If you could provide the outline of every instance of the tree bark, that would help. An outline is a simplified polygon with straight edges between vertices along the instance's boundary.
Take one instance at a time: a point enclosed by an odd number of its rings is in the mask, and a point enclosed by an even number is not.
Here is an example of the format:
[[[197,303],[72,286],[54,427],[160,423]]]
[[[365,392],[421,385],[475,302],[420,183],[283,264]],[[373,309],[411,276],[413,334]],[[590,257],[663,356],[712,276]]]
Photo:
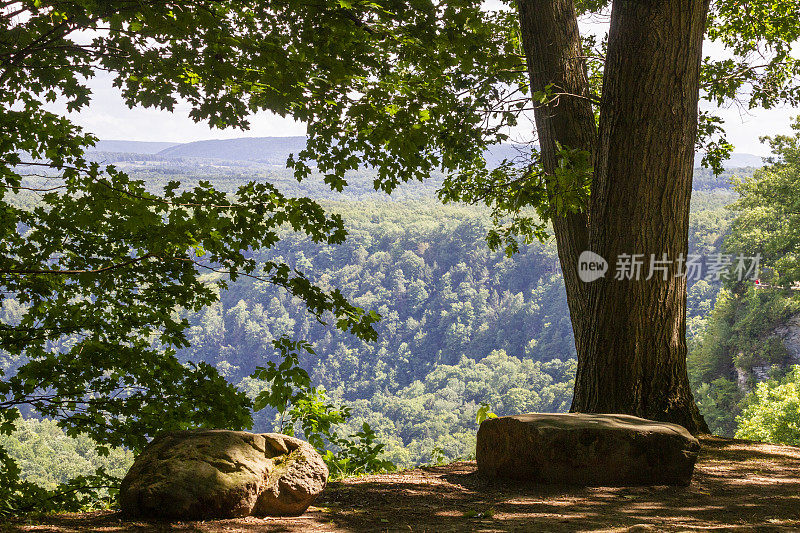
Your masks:
[[[688,253],[688,221],[697,119],[701,52],[708,2],[701,0],[614,0],[604,78],[599,139],[595,135],[594,119],[587,99],[588,89],[573,1],[518,0],[518,9],[532,92],[553,83],[560,92],[575,94],[535,111],[544,171],[556,168],[555,144],[592,151],[595,163],[588,220],[584,214],[555,218],[553,222],[578,351],[578,365],[572,411],[624,413],[681,424],[694,433],[708,431],[692,397],[687,375],[685,329],[686,280],[671,270],[666,280],[656,274],[649,280],[615,280],[615,265],[619,254],[644,254],[643,277],[652,254],[674,260]],[[577,277],[578,255],[588,248],[608,260],[610,269],[606,277],[587,285]]]
[[[613,4],[600,113],[600,137],[592,188],[590,249],[610,261],[610,274],[590,285],[583,355],[579,360],[572,410],[586,412],[621,412],[681,424],[693,433],[709,431],[692,397],[686,369],[686,277],[679,277],[674,263],[665,278],[659,271],[649,280],[617,280],[614,270],[620,254],[642,254],[645,264],[641,277],[646,279],[651,256],[677,261],[688,253],[688,228],[699,93],[699,77],[708,1],[698,0],[615,0]]]
[[[549,104],[538,106],[534,112],[542,165],[546,173],[553,174],[558,164],[556,142],[566,147],[586,150],[594,155],[597,136],[593,112],[589,98],[589,88],[585,62],[582,58],[582,48],[573,0],[518,0],[518,9],[521,25],[521,35],[526,57],[532,92],[543,91],[547,85],[553,84],[555,91],[579,96],[561,97]],[[588,213],[569,213],[553,219],[558,254],[563,274],[577,352],[581,353],[583,322],[587,314],[587,286],[578,278],[578,255],[588,247]]]

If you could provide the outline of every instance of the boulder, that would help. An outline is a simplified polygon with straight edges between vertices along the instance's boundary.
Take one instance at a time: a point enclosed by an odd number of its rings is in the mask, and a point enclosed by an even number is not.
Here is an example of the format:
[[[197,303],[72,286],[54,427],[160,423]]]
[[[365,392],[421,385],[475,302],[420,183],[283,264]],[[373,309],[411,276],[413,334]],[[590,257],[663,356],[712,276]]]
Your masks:
[[[544,483],[559,483],[596,486],[601,485],[689,485],[700,446],[699,442],[686,429],[679,425],[648,420],[629,415],[609,414],[548,414],[533,413],[488,419],[480,425],[477,437],[476,455],[479,473],[490,478],[503,478]]]
[[[165,433],[154,438],[137,458],[122,482],[119,500],[123,514],[137,517],[188,520],[241,517],[250,515],[265,516],[301,515],[326,486],[328,471],[322,458],[311,445],[301,440],[279,434],[256,434],[245,432],[221,430],[191,430]]]

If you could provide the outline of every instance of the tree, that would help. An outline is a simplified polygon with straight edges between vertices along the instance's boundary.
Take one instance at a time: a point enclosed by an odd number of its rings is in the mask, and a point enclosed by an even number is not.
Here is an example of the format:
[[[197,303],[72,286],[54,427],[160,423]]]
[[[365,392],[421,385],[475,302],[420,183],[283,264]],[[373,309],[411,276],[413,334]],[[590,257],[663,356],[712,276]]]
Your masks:
[[[796,132],[793,136],[779,135],[761,139],[769,142],[773,155],[767,166],[756,171],[753,176],[738,183],[736,187],[741,196],[731,207],[737,214],[726,243],[729,252],[760,256],[764,271],[763,276],[769,284],[788,287],[800,282],[800,198],[800,186],[800,116],[797,116],[792,127]]]
[[[588,249],[611,261],[624,254],[671,258],[686,257],[688,250],[688,218],[700,82],[701,51],[708,2],[641,3],[618,0],[613,3],[603,79],[599,127],[596,131],[589,83],[580,60],[582,47],[572,2],[520,2],[522,29],[533,90],[541,91],[552,85],[573,96],[567,106],[556,99],[538,109],[536,115],[545,172],[554,173],[557,166],[556,143],[593,153],[594,167],[589,204],[585,214],[570,214],[553,221],[573,316],[579,364],[572,410],[583,412],[623,412],[679,423],[694,431],[707,429],[692,399],[686,369],[685,317],[686,289],[685,277],[657,276],[642,282],[608,276],[588,285],[581,282],[577,273],[579,252]]]
[[[798,27],[785,24],[773,31],[765,21],[780,17],[766,4],[753,7],[755,17],[744,22],[732,15],[734,6],[719,1],[707,23],[709,2],[640,2],[614,0],[606,54],[603,59],[601,95],[586,73],[587,53],[578,31],[575,8],[571,0],[551,2],[521,0],[517,3],[522,39],[533,95],[543,103],[535,111],[545,189],[565,280],[579,359],[572,410],[584,412],[622,412],[682,424],[693,432],[708,431],[691,396],[686,370],[686,278],[670,275],[633,283],[608,276],[588,285],[578,280],[578,253],[588,249],[611,261],[625,253],[674,260],[688,256],[688,219],[694,150],[698,131],[698,118],[708,153],[705,161],[719,170],[720,161],[730,147],[723,139],[708,139],[708,134],[719,134],[719,119],[697,115],[701,81],[708,100],[732,99],[745,84],[751,84],[751,101],[769,105],[781,98],[797,101],[797,87],[790,83],[799,70],[788,50]],[[766,41],[774,52],[763,65],[747,64],[746,60],[702,63],[702,42],[708,26],[709,35],[727,44],[742,58]],[[588,154],[593,166],[590,185],[583,179],[585,161],[564,150],[564,146]],[[589,188],[588,201],[578,195],[576,203],[564,202],[565,190]],[[595,11],[606,2],[581,2],[580,11]],[[564,179],[564,162],[575,167],[572,179]],[[732,70],[728,77],[719,76],[724,67]]]
[[[304,275],[279,262],[256,263],[251,250],[274,246],[281,227],[288,227],[318,242],[339,243],[346,236],[340,216],[327,216],[319,205],[306,198],[289,198],[267,183],[243,183],[233,195],[223,194],[204,181],[192,189],[172,181],[160,192],[114,168],[90,161],[83,152],[96,141],[65,118],[47,110],[46,104],[62,98],[69,110],[85,108],[92,100],[85,80],[99,70],[112,71],[127,103],[171,109],[180,97],[192,104],[192,117],[218,127],[247,127],[247,112],[270,105],[279,107],[286,92],[304,93],[299,80],[260,82],[283,56],[283,44],[260,25],[268,19],[232,2],[27,2],[0,2],[0,147],[0,284],[6,300],[18,308],[12,319],[0,325],[0,348],[18,360],[15,369],[0,381],[0,432],[10,433],[21,410],[55,418],[69,435],[89,434],[107,454],[107,445],[140,449],[155,431],[195,426],[239,428],[251,426],[251,401],[207,364],[180,364],[174,351],[187,345],[185,314],[215,302],[228,281],[245,275],[276,284],[305,301],[309,310],[321,320],[334,319],[338,327],[370,340],[377,315],[349,304],[338,291],[326,292],[311,284]],[[17,467],[0,447],[0,500],[14,499],[33,488],[19,481]],[[313,48],[309,25],[291,30],[306,50],[297,50],[298,58]],[[307,69],[325,64],[322,51],[303,63]],[[209,272],[223,275],[214,284],[207,279]]]
[[[735,437],[781,444],[800,445],[800,366],[796,366],[780,380],[771,380],[759,383],[756,388],[747,399],[743,412],[737,419],[738,425]]]
[[[497,227],[489,233],[489,244],[516,251],[516,236],[547,238],[546,222],[552,221],[565,280],[579,360],[572,410],[623,412],[682,424],[695,433],[708,430],[693,401],[686,373],[686,283],[673,266],[666,277],[632,282],[606,277],[588,286],[577,277],[578,255],[588,249],[612,261],[623,253],[680,262],[688,247],[688,215],[695,147],[705,149],[704,163],[718,171],[731,146],[724,138],[719,118],[698,111],[699,97],[717,103],[745,97],[752,106],[798,101],[799,62],[791,56],[791,44],[798,34],[794,5],[748,4],[745,19],[737,2],[613,2],[606,54],[596,39],[580,39],[577,15],[605,11],[609,2],[519,1],[509,10],[495,13],[482,11],[476,2],[386,4],[345,3],[379,61],[366,76],[352,77],[350,86],[324,93],[329,105],[315,115],[309,126],[309,144],[293,164],[299,177],[311,172],[307,161],[315,161],[329,183],[344,186],[344,173],[360,161],[377,169],[376,187],[390,192],[400,180],[415,179],[437,166],[447,174],[440,195],[443,200],[484,203],[493,208]],[[520,113],[533,106],[540,148],[522,165],[507,160],[491,169],[482,154],[492,144],[506,139],[503,127],[515,124]],[[734,58],[717,61],[701,57],[704,35],[726,45]],[[762,63],[750,59],[766,47]]]

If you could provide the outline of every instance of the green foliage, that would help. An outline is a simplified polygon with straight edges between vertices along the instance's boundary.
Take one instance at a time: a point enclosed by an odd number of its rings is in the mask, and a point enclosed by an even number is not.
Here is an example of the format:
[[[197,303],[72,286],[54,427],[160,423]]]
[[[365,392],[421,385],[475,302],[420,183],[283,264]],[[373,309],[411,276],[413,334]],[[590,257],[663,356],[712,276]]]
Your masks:
[[[715,60],[706,57],[702,71],[702,84],[707,100],[719,105],[738,97],[743,97],[751,108],[758,106],[768,108],[781,104],[795,107],[800,100],[800,87],[797,82],[800,71],[800,60],[792,56],[792,48],[800,35],[800,23],[797,16],[798,5],[796,1],[778,2],[768,0],[743,4],[735,0],[712,2],[707,29],[707,37],[723,45],[728,53],[726,57]]]
[[[279,416],[278,431],[293,436],[297,428],[301,430],[305,440],[321,451],[326,447],[326,440],[334,439],[333,427],[345,421],[349,416],[350,412],[348,408],[338,408],[329,403],[324,389],[311,386],[311,380],[308,374],[300,365],[298,351],[303,350],[311,355],[316,355],[309,343],[301,341],[292,341],[285,337],[273,341],[273,345],[280,353],[282,361],[278,366],[272,360],[267,363],[267,368],[257,367],[251,378],[265,381],[266,388],[256,396],[253,410],[257,411],[269,406],[277,410]]]
[[[739,387],[736,381],[721,377],[708,382],[700,383],[695,392],[695,396],[698,406],[706,421],[712,434],[726,436],[732,436],[736,431],[736,413],[741,412],[741,403],[745,395]]]
[[[498,415],[506,415],[524,412],[566,412],[570,406],[576,360],[561,361],[557,359],[544,363],[511,356],[500,350],[477,360],[463,358],[455,365],[438,365],[426,376],[395,392],[378,392],[368,399],[352,401],[353,420],[364,420],[384,436],[388,458],[402,466],[429,463],[432,457],[442,462],[474,457],[476,422],[481,403],[491,404]]]
[[[380,339],[371,343],[327,329],[303,312],[297,301],[281,289],[250,279],[240,279],[221,295],[221,302],[189,317],[191,347],[180,353],[181,357],[213,363],[224,359],[232,367],[228,378],[236,382],[251,374],[256,363],[252,355],[271,351],[271,340],[284,336],[309,339],[317,356],[300,355],[301,366],[333,395],[348,400],[362,399],[382,390],[396,390],[428,374],[436,363],[457,364],[463,355],[481,359],[497,348],[536,360],[575,356],[561,278],[557,274],[557,260],[554,245],[529,244],[514,258],[489,250],[483,238],[492,221],[480,210],[461,207],[442,207],[431,201],[413,204],[385,203],[349,203],[329,206],[344,216],[350,238],[340,246],[317,245],[300,235],[286,235],[275,248],[257,253],[264,260],[282,260],[306,272],[311,280],[325,287],[339,289],[345,297],[361,307],[375,309],[384,317],[376,326]]]
[[[436,466],[444,464],[447,462],[447,456],[444,449],[438,446],[434,446],[431,450],[431,460],[430,464]]]
[[[120,479],[132,462],[132,453],[118,448],[111,449],[108,457],[98,454],[93,440],[84,434],[73,437],[67,436],[54,421],[19,418],[10,434],[0,436],[0,454],[4,454],[0,471],[0,515],[24,513],[28,511],[47,512],[59,510],[77,511],[87,507],[107,506],[113,502]]]
[[[43,513],[58,512],[75,512],[90,509],[109,506],[115,501],[120,479],[109,475],[103,469],[98,469],[94,474],[75,477],[51,490],[44,489],[38,484],[19,479],[19,471],[14,468],[13,461],[0,450],[2,465],[0,469],[0,477],[5,483],[0,489],[0,517],[15,516],[31,512]]]
[[[350,408],[339,407],[329,402],[324,389],[311,386],[311,380],[307,372],[300,367],[298,352],[302,350],[311,355],[315,355],[310,343],[282,338],[273,341],[273,345],[280,354],[282,362],[278,365],[269,360],[266,367],[257,367],[251,378],[264,381],[266,388],[255,397],[253,410],[257,411],[270,406],[279,412],[278,431],[293,436],[298,428],[305,439],[321,453],[334,477],[381,472],[394,469],[393,462],[380,458],[385,444],[377,443],[377,435],[365,421],[360,430],[346,438],[339,437],[335,427],[350,418]]]
[[[739,182],[736,188],[741,196],[731,207],[738,215],[732,227],[732,232],[727,244],[729,250],[752,255],[760,254],[765,271],[763,279],[769,283],[786,287],[800,281],[800,196],[797,192],[800,188],[800,117],[796,117],[793,128],[796,132],[793,136],[778,136],[767,138],[774,154],[769,165],[756,171],[751,178]]]
[[[8,428],[15,407],[25,405],[42,415],[56,417],[70,435],[86,432],[103,445],[125,445],[138,450],[156,430],[195,426],[240,428],[250,425],[249,401],[205,362],[178,361],[174,352],[187,346],[185,313],[195,313],[216,301],[220,290],[240,276],[278,285],[307,305],[309,311],[364,339],[373,339],[376,316],[348,303],[338,291],[323,291],[284,263],[257,261],[249,251],[274,247],[281,226],[303,233],[315,242],[340,243],[345,236],[340,218],[327,216],[311,199],[287,197],[270,184],[248,182],[226,195],[202,180],[190,189],[175,181],[154,192],[116,168],[89,161],[83,151],[96,140],[65,118],[47,110],[48,103],[61,99],[71,112],[87,108],[92,98],[86,82],[98,69],[109,72],[127,104],[173,110],[178,100],[190,103],[190,117],[219,128],[248,126],[248,114],[265,109],[308,123],[308,143],[288,163],[298,180],[309,177],[313,166],[333,190],[342,190],[347,173],[364,165],[375,168],[374,188],[389,192],[402,182],[427,177],[434,168],[456,173],[485,166],[484,147],[506,139],[502,132],[523,111],[509,95],[527,90],[516,43],[514,13],[486,11],[478,0],[434,4],[387,1],[262,2],[248,5],[229,1],[162,3],[119,2],[105,3],[27,0],[2,7],[0,56],[8,58],[0,71],[0,190],[2,212],[0,266],[2,288],[22,309],[16,321],[3,323],[0,348],[16,361],[0,386],[0,427]],[[35,203],[23,203],[19,194],[42,194]],[[313,401],[302,409],[318,409]]]
[[[7,433],[20,405],[57,420],[70,436],[87,433],[102,446],[126,446],[138,450],[155,431],[195,426],[241,428],[251,426],[250,400],[204,362],[179,361],[174,353],[187,345],[185,312],[196,312],[215,301],[228,282],[247,275],[280,286],[305,303],[311,312],[364,339],[373,339],[376,316],[348,303],[338,291],[325,292],[281,262],[256,262],[250,250],[273,247],[283,226],[306,234],[311,240],[333,244],[344,240],[343,222],[307,198],[289,198],[268,183],[240,183],[229,194],[216,190],[205,180],[188,189],[175,180],[154,191],[111,165],[103,166],[86,158],[83,151],[97,140],[63,117],[46,110],[49,103],[61,99],[70,112],[87,108],[92,98],[86,82],[99,68],[111,73],[127,104],[171,109],[180,98],[190,103],[192,117],[218,127],[246,127],[249,113],[263,108],[310,119],[316,112],[297,109],[298,102],[320,102],[307,96],[315,84],[342,79],[341,57],[363,57],[364,41],[338,5],[313,6],[302,2],[249,6],[231,2],[182,2],[178,5],[131,2],[70,3],[30,0],[3,6],[0,15],[0,56],[5,57],[0,74],[0,282],[6,298],[13,299],[19,312],[0,327],[0,347],[16,364],[4,370],[0,390],[0,430]],[[224,273],[213,285],[204,278],[205,273]],[[26,193],[39,196],[34,203],[19,195]],[[15,472],[13,465],[4,465],[7,478]],[[356,66],[349,76],[363,72]]]
[[[21,418],[16,421],[12,434],[0,436],[0,443],[14,461],[19,465],[23,480],[32,482],[45,488],[51,490],[77,476],[90,475],[100,468],[104,469],[110,475],[120,478],[124,476],[133,459],[133,452],[119,448],[111,448],[108,455],[99,455],[95,447],[95,442],[85,433],[70,438],[53,420],[40,420],[33,418]]]
[[[785,369],[790,361],[787,351],[780,340],[771,334],[772,330],[788,318],[800,311],[800,301],[784,291],[749,287],[739,293],[722,290],[715,306],[703,329],[693,341],[688,360],[689,375],[695,394],[695,398],[712,431],[721,435],[732,436],[735,429],[735,418],[741,411],[741,402],[745,394],[740,387],[753,387],[757,380],[753,372],[753,367]]]
[[[463,515],[466,518],[476,518],[480,519],[487,518],[492,518],[495,513],[494,507],[491,507],[483,511],[479,511],[472,509],[464,512]]]
[[[284,420],[291,406],[297,403],[302,399],[315,396],[313,389],[310,389],[310,379],[306,371],[299,366],[297,351],[303,349],[313,356],[313,350],[308,343],[301,341],[293,341],[285,337],[273,341],[273,345],[279,352],[283,360],[278,366],[272,361],[267,362],[268,367],[257,367],[251,377],[267,382],[269,387],[257,395],[254,401],[254,410],[258,411],[267,406],[277,409],[280,415],[279,431],[284,432],[289,428],[293,428],[295,420]]]
[[[497,418],[497,415],[493,412],[490,411],[490,406],[486,403],[481,403],[477,411],[476,416],[476,422],[479,426],[485,420],[491,418]]]
[[[191,118],[218,127],[247,127],[249,114],[265,109],[308,124],[308,144],[286,162],[299,181],[318,173],[331,190],[342,191],[351,173],[366,166],[374,171],[373,189],[391,193],[403,182],[426,179],[435,169],[443,173],[442,199],[480,202],[492,208],[491,245],[522,253],[534,238],[547,239],[546,218],[585,205],[590,172],[587,155],[566,150],[557,176],[541,176],[534,165],[504,161],[495,169],[485,160],[486,147],[502,142],[530,102],[515,10],[487,10],[480,0],[401,2],[391,0],[240,2],[221,0],[166,3],[25,0],[3,5],[0,22],[0,130],[0,287],[15,308],[0,325],[0,349],[10,362],[0,370],[0,432],[10,432],[19,406],[53,418],[73,437],[85,432],[103,446],[141,447],[158,430],[198,426],[239,428],[251,425],[250,399],[219,374],[246,365],[226,359],[225,350],[206,358],[189,359],[190,319],[202,313],[214,327],[213,310],[224,288],[242,278],[283,291],[277,304],[303,304],[314,315],[363,340],[375,340],[378,314],[363,309],[380,300],[382,279],[358,290],[363,308],[348,301],[344,293],[357,281],[345,275],[349,288],[323,287],[325,279],[311,280],[276,251],[287,227],[316,244],[337,245],[345,239],[344,222],[307,197],[291,198],[269,183],[245,182],[226,193],[201,180],[189,187],[174,180],[155,190],[113,166],[90,161],[83,152],[97,140],[64,117],[48,111],[48,104],[61,100],[71,112],[88,108],[92,98],[87,81],[98,69],[110,73],[126,104],[174,110],[178,101],[189,102]],[[364,365],[376,370],[378,383],[404,387],[437,364],[458,366],[468,348],[474,357],[490,357],[488,350],[529,343],[520,332],[532,324],[545,331],[531,348],[535,360],[555,346],[570,354],[565,313],[552,313],[560,320],[523,321],[534,308],[555,308],[553,295],[560,287],[554,273],[530,275],[507,291],[477,292],[458,263],[434,269],[441,254],[425,262],[429,283],[438,283],[444,313],[426,315],[425,283],[410,286],[400,303],[412,310],[414,335],[395,370],[346,352],[326,380],[341,384],[339,377],[356,374],[363,388]],[[742,23],[739,2],[716,4],[709,32],[743,58],[765,43],[773,53],[765,70],[743,64],[707,63],[703,80],[710,99],[729,99],[743,86],[753,87],[751,102],[767,105],[798,100],[792,81],[798,66],[788,53],[798,33],[791,5],[757,4]],[[329,403],[321,389],[310,389],[286,415],[324,434]],[[509,319],[508,338],[497,338],[479,325],[494,303],[511,308],[494,321]],[[411,346],[436,354],[414,373]],[[541,180],[561,187],[554,208],[542,191]],[[506,267],[495,278],[509,277],[510,266],[493,257],[482,265]],[[605,9],[605,1],[580,3],[581,12]],[[435,324],[440,338],[426,337],[422,320]],[[544,280],[532,295],[523,294],[531,279]],[[270,333],[257,340],[258,347],[280,336]],[[2,471],[9,480],[17,472],[9,462]],[[272,327],[292,330],[291,318]],[[396,318],[384,313],[389,328],[399,325]],[[700,132],[717,132],[712,119]],[[465,183],[479,188],[477,192],[458,188]],[[407,286],[397,275],[391,283]]]
[[[280,289],[242,277],[221,295],[221,302],[189,317],[191,346],[179,355],[213,364],[253,397],[261,390],[247,378],[256,364],[253,355],[272,351],[271,341],[284,335],[309,339],[316,356],[301,350],[299,360],[314,384],[323,386],[329,396],[351,408],[351,417],[337,432],[352,435],[367,421],[386,445],[386,457],[403,467],[430,462],[433,448],[439,447],[447,460],[473,455],[477,410],[486,402],[499,415],[531,411],[567,411],[571,401],[575,350],[554,244],[525,244],[513,258],[489,249],[483,237],[492,224],[490,214],[479,208],[441,206],[430,200],[418,203],[353,202],[322,205],[343,216],[350,238],[340,246],[317,245],[300,235],[286,235],[279,245],[261,256],[266,260],[284,260],[323,286],[336,288],[357,305],[378,310],[383,318],[376,326],[380,339],[369,344],[320,326]],[[717,253],[731,212],[723,208],[731,192],[712,187],[697,194],[691,219],[693,252]],[[713,306],[720,283],[711,279],[691,286],[688,316],[699,321]],[[273,428],[278,411],[267,408],[255,415],[256,427],[265,431]]]
[[[711,169],[714,175],[719,175],[724,173],[723,163],[733,152],[734,146],[728,142],[722,125],[725,121],[720,117],[716,116],[707,111],[700,110],[698,117],[697,144],[696,151],[703,154],[701,164],[703,167]]]
[[[748,397],[741,415],[737,417],[738,427],[735,437],[779,444],[800,445],[800,366],[795,365],[782,379],[773,379],[759,383],[754,390]]]
[[[356,475],[392,471],[396,469],[396,465],[391,461],[383,458],[385,445],[378,442],[378,435],[365,421],[360,429],[348,438],[333,438],[334,444],[339,448],[337,452],[330,450],[325,451],[324,458],[334,478]]]
[[[690,377],[700,409],[713,431],[729,436],[733,435],[747,389],[761,386],[758,382],[765,372],[783,374],[791,361],[782,340],[773,334],[775,328],[800,311],[800,294],[787,288],[800,279],[800,264],[797,253],[800,243],[798,211],[800,202],[800,119],[793,127],[799,132],[793,136],[779,136],[768,138],[774,154],[768,165],[735,182],[739,197],[728,209],[735,215],[724,243],[724,251],[729,254],[761,255],[761,285],[758,289],[748,281],[729,280],[725,291],[721,293],[709,318],[701,323],[690,323],[698,335],[692,340],[688,363]],[[701,234],[718,223],[707,215],[699,228]],[[690,289],[689,301],[704,297]]]
[[[438,196],[444,203],[459,202],[478,205],[483,204],[491,208],[493,227],[488,230],[487,241],[490,249],[495,250],[502,246],[508,256],[520,251],[520,240],[525,244],[531,244],[534,238],[544,242],[549,238],[548,223],[552,218],[585,210],[588,204],[592,173],[591,156],[587,151],[560,146],[557,153],[559,165],[551,176],[543,172],[538,158],[538,151],[530,149],[530,160],[524,165],[507,160],[492,169],[482,167],[446,177]],[[540,96],[545,99],[549,98],[547,94]]]

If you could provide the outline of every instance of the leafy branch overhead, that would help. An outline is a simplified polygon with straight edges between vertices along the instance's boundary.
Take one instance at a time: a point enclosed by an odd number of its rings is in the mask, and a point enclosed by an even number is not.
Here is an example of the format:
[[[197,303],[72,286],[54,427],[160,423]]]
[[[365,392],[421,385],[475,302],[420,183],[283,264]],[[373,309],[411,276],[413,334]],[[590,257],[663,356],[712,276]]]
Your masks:
[[[58,419],[71,435],[85,431],[103,445],[141,447],[155,431],[199,425],[242,428],[251,425],[250,401],[207,364],[181,364],[174,351],[187,345],[185,311],[196,311],[216,300],[229,279],[248,276],[279,285],[304,302],[313,314],[367,340],[376,338],[372,324],[380,317],[350,304],[338,291],[324,291],[281,262],[256,263],[251,252],[275,245],[283,228],[305,233],[313,242],[339,243],[346,237],[341,219],[307,198],[288,198],[268,184],[244,183],[232,196],[219,192],[207,182],[188,190],[175,181],[160,192],[112,167],[89,162],[82,152],[96,140],[63,117],[47,110],[47,104],[60,98],[72,112],[87,107],[91,97],[84,80],[103,70],[113,72],[127,102],[170,109],[180,97],[194,105],[193,116],[219,126],[245,126],[248,109],[241,107],[243,86],[257,100],[267,85],[247,82],[270,65],[239,65],[229,72],[216,64],[226,58],[214,53],[209,64],[198,64],[194,54],[234,43],[249,58],[255,41],[226,40],[223,23],[233,6],[200,2],[169,6],[157,3],[50,3],[37,1],[0,4],[0,103],[0,194],[3,199],[0,253],[0,278],[7,299],[19,307],[13,321],[0,325],[0,348],[24,362],[0,383],[0,429],[9,433],[21,407]],[[19,485],[3,483],[3,498],[15,493]],[[3,460],[2,473],[13,480],[13,464]],[[208,273],[225,274],[211,284]]]

